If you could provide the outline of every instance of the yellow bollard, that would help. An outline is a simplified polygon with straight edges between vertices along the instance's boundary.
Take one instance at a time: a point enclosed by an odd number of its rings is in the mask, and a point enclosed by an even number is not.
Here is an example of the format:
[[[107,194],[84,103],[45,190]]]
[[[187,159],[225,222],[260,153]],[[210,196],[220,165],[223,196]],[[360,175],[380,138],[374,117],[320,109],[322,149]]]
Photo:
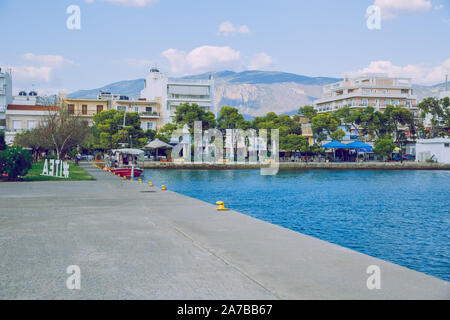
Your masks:
[[[215,203],[220,206],[215,210],[222,211],[228,211],[230,210],[226,208],[224,203],[223,201],[219,201]]]
[[[163,191],[166,191],[167,190],[165,185],[162,185],[161,187]]]
[[[151,182],[149,182],[149,186],[152,187],[153,187],[153,183]]]
[[[127,177],[126,176],[122,177],[125,179],[123,180],[127,180]]]
[[[138,183],[139,181],[139,183],[143,183],[142,180],[143,179],[139,179]]]

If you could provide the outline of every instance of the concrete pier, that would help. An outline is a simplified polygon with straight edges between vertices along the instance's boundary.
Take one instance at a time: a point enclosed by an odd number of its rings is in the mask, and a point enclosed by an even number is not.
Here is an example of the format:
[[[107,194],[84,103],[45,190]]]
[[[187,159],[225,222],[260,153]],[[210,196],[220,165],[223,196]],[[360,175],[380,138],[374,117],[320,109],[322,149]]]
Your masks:
[[[0,183],[0,299],[450,299],[450,288],[448,282],[277,226],[267,223],[233,211],[219,212],[215,210],[216,206],[169,191],[163,191],[159,188],[121,179],[87,164],[82,165],[97,181],[70,182]],[[81,290],[69,290],[66,286],[67,266],[78,265],[81,271]],[[381,271],[381,289],[368,290],[366,282],[370,275],[365,272],[370,265],[377,265]]]

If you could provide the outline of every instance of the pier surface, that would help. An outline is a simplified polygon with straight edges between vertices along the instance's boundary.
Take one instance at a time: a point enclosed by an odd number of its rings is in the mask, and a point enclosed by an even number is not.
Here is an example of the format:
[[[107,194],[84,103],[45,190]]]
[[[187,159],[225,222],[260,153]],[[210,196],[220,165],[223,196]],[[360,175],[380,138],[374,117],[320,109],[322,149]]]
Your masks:
[[[231,211],[218,213],[216,206],[169,191],[121,179],[87,164],[81,164],[97,181],[66,182],[0,183],[0,299],[450,299],[450,288],[448,282],[378,259]],[[78,265],[81,271],[81,290],[70,290],[66,288],[67,266]],[[377,265],[381,271],[381,289],[367,289],[367,267]]]

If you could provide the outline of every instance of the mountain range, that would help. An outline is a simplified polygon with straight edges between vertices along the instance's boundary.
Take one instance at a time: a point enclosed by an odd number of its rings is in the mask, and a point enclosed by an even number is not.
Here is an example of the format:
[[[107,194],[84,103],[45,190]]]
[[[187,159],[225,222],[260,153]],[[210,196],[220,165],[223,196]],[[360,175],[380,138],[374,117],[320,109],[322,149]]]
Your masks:
[[[272,111],[281,114],[295,114],[300,106],[310,105],[321,96],[322,86],[342,80],[338,78],[324,77],[311,77],[289,73],[270,71],[247,71],[241,72],[223,71],[214,73],[215,79],[215,113],[223,106],[230,106],[237,107],[246,118],[260,116]],[[113,93],[129,96],[131,98],[139,98],[140,92],[144,87],[144,79],[137,79],[112,83],[100,88],[89,90],[81,90],[68,94],[69,98],[96,98],[100,90],[108,90]],[[444,88],[444,83],[432,86],[412,85],[419,101],[426,97],[435,95],[435,91]],[[211,73],[204,73],[196,75],[187,76],[177,79],[208,79]]]

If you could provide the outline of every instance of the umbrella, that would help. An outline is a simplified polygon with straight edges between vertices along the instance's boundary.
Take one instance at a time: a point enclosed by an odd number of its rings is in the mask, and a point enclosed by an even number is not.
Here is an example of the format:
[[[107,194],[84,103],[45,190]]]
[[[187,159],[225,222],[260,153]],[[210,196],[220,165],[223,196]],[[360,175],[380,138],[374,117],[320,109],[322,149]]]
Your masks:
[[[158,155],[158,149],[165,148],[172,148],[174,147],[158,139],[156,139],[148,144],[148,145],[143,148],[146,149],[156,149],[156,155]]]
[[[335,140],[331,142],[321,146],[321,148],[336,149],[348,149],[348,146],[336,140]],[[334,159],[336,159],[336,150],[334,150]]]
[[[372,152],[372,146],[369,145],[362,142],[358,140],[355,141],[349,144],[347,144],[347,148],[354,149],[362,150],[368,152]]]
[[[348,146],[336,140],[335,140],[331,142],[321,146],[321,148],[338,149],[347,149],[348,147]]]

